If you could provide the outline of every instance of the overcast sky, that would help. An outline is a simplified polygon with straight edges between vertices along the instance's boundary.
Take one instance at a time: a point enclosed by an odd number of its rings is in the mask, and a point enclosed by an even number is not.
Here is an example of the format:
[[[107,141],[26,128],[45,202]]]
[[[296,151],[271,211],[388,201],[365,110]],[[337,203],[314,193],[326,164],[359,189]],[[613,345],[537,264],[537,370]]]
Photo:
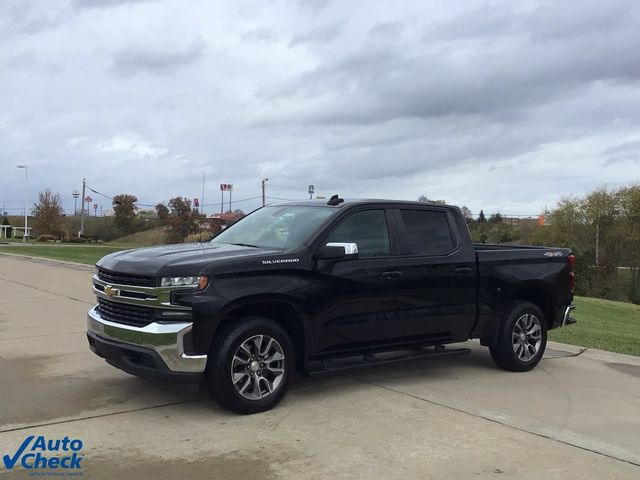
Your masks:
[[[640,181],[640,3],[636,1],[456,1],[253,1],[1,0],[0,11],[0,205],[17,214],[23,203],[23,172],[14,166],[28,163],[30,204],[45,187],[61,194],[67,209],[73,209],[72,189],[80,188],[83,176],[91,187],[108,195],[134,193],[142,204],[154,204],[174,196],[201,197],[202,173],[206,174],[205,204],[220,202],[219,182],[234,183],[234,201],[260,195],[260,179],[268,177],[268,197],[305,199],[308,184],[315,184],[317,192],[352,197],[415,199],[421,194],[471,208],[474,213],[536,214],[565,195],[580,195],[603,184],[620,185]],[[248,211],[258,206],[258,199],[233,205]],[[110,200],[90,194],[107,209]]]

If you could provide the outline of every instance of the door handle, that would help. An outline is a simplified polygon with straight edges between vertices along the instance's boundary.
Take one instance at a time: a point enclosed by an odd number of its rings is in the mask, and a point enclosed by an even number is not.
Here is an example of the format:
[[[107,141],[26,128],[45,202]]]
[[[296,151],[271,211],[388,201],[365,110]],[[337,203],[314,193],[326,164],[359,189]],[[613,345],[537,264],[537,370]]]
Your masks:
[[[468,273],[472,271],[473,270],[469,267],[458,267],[454,269],[455,274],[456,273]]]
[[[398,271],[385,271],[387,272],[382,272],[380,275],[383,277],[388,279],[401,277],[402,276],[402,272]]]

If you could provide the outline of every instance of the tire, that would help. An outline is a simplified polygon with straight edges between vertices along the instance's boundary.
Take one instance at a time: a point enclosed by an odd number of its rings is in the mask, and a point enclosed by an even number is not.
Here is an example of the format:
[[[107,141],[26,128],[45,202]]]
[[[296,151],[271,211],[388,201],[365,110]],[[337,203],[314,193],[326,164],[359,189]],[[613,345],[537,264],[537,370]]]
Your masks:
[[[490,346],[490,352],[494,362],[505,370],[519,372],[528,371],[534,368],[540,361],[546,348],[547,338],[547,323],[540,309],[535,305],[529,302],[518,302],[511,305],[507,311],[506,316],[500,327],[495,343]]]
[[[205,372],[205,383],[212,397],[222,406],[232,411],[243,414],[251,414],[266,411],[277,405],[284,397],[294,376],[295,368],[295,349],[287,332],[276,322],[267,318],[250,316],[239,318],[223,328],[216,336],[211,347]]]

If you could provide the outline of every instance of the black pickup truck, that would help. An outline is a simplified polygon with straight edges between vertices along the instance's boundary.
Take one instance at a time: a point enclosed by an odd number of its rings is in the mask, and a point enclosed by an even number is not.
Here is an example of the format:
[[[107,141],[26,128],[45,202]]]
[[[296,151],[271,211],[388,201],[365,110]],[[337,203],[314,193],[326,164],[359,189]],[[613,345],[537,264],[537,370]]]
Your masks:
[[[107,255],[98,262],[92,285],[99,303],[88,312],[88,341],[92,350],[111,364],[133,375],[205,384],[218,403],[241,414],[269,410],[283,398],[297,370],[306,375],[449,352],[443,345],[478,338],[499,366],[512,371],[528,371],[537,365],[545,350],[548,330],[573,323],[574,257],[569,249],[521,246],[473,245],[462,211],[452,206],[401,201],[377,200],[344,201],[334,196],[331,200],[284,203],[260,208],[205,243],[183,244],[124,251]]]

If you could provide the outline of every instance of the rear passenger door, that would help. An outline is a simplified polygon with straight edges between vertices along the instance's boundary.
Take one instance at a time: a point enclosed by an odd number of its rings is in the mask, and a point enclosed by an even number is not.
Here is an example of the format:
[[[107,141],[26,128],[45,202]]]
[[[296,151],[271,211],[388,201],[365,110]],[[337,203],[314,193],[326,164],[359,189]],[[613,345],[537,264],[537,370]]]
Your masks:
[[[409,339],[441,340],[466,339],[475,322],[476,314],[476,275],[475,252],[464,247],[454,219],[447,208],[411,206],[394,209],[399,238],[399,254],[396,263],[402,274],[399,279],[404,306],[401,315],[405,321],[406,334]]]

